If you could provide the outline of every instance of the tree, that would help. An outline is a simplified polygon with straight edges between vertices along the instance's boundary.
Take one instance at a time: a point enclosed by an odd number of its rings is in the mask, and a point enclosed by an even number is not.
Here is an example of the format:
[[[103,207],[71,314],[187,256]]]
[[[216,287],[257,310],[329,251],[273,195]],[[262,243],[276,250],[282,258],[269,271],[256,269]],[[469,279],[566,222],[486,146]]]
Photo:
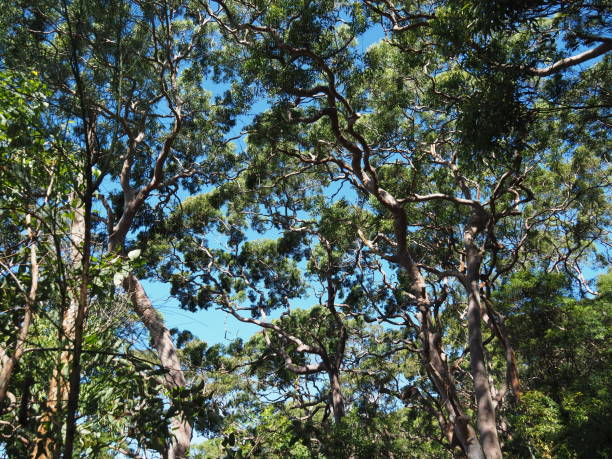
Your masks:
[[[239,2],[219,2],[219,10],[207,10],[221,25],[233,55],[243,53],[237,62],[243,81],[265,91],[270,109],[255,119],[249,138],[251,154],[256,165],[277,156],[285,168],[267,182],[272,183],[288,175],[287,166],[297,173],[317,169],[334,181],[349,184],[353,191],[356,227],[362,244],[374,255],[398,268],[398,277],[404,275],[406,323],[418,329],[422,359],[438,397],[445,400],[442,425],[451,444],[458,443],[468,457],[502,457],[495,412],[507,391],[491,387],[482,328],[483,319],[503,344],[508,359],[508,385],[519,396],[518,377],[510,343],[495,311],[485,306],[487,289],[515,266],[534,228],[533,219],[542,224],[576,211],[569,198],[560,208],[541,201],[531,187],[537,170],[546,175],[548,166],[536,167],[553,156],[537,128],[549,125],[537,106],[549,96],[532,76],[550,76],[604,54],[610,46],[606,37],[582,34],[586,29],[597,34],[601,21],[580,21],[580,13],[599,10],[601,5],[582,4],[565,10],[562,4],[543,2],[537,6],[503,7],[489,11],[465,1],[457,13],[454,2],[435,2],[397,7],[376,2],[352,3],[310,2],[306,4],[255,4]],[[462,285],[466,301],[471,373],[473,377],[478,439],[457,390],[442,340],[445,327],[434,317],[443,303],[432,296],[434,283],[443,292],[445,283],[454,281]],[[550,46],[557,38],[568,40],[568,48],[590,41],[601,43],[594,50],[540,69],[536,60],[559,52]],[[354,41],[368,30],[370,18],[382,23],[387,39],[360,54]],[[358,210],[369,197],[371,217]],[[548,14],[562,10],[562,19],[547,21]],[[527,51],[543,34],[552,38]],[[564,201],[563,191],[551,200],[558,204]],[[596,190],[598,181],[589,181],[588,190]],[[515,25],[526,19],[533,21],[522,28]],[[507,226],[515,228],[510,237],[505,237]],[[516,232],[516,225],[525,225],[525,231]],[[561,163],[573,154],[571,146]],[[577,84],[574,80],[560,94]],[[528,205],[535,200],[537,212]],[[557,145],[559,154],[566,146]]]
[[[2,407],[2,433],[7,453],[12,456],[26,456],[36,448],[37,431],[43,426],[50,435],[55,436],[61,427],[61,404],[54,398],[55,391],[63,390],[66,398],[71,388],[60,381],[69,371],[65,363],[73,349],[73,342],[65,336],[70,329],[65,322],[69,309],[77,307],[80,264],[80,247],[73,228],[81,225],[82,215],[78,214],[80,196],[79,161],[70,142],[64,141],[60,131],[45,123],[48,94],[35,72],[27,74],[12,71],[2,73],[1,97],[7,108],[2,117],[2,158],[1,179],[4,192],[2,198],[2,326],[3,332],[1,377]],[[80,414],[81,434],[77,441],[78,449],[90,455],[104,447],[126,448],[127,426],[117,420],[133,420],[131,435],[141,442],[145,431],[148,444],[155,440],[150,431],[164,432],[159,425],[152,427],[147,415],[163,425],[165,412],[161,398],[158,405],[152,402],[160,391],[153,372],[159,370],[155,365],[134,355],[127,343],[126,312],[117,299],[109,297],[108,285],[116,268],[105,261],[89,287],[93,293],[89,308],[93,313],[83,331],[81,369],[85,383],[81,385],[80,403],[85,408]],[[148,414],[143,413],[142,393],[148,393]],[[56,411],[54,417],[46,417],[44,408]],[[54,385],[51,391],[47,386],[50,379]],[[171,435],[167,430],[162,443]],[[133,374],[141,377],[134,382]]]
[[[12,333],[7,334],[14,342],[14,350],[2,349],[2,369],[0,375],[0,403],[4,404],[12,374],[24,353],[26,341],[37,300],[40,273],[39,266],[39,234],[43,222],[35,219],[48,211],[49,201],[56,198],[53,180],[48,180],[54,176],[52,159],[45,145],[45,136],[38,130],[45,97],[42,86],[34,80],[36,73],[28,77],[17,73],[3,72],[1,76],[0,97],[6,110],[0,115],[2,120],[0,138],[3,162],[1,181],[6,192],[2,205],[3,215],[2,224],[4,237],[2,242],[3,262],[3,281],[6,297],[20,300],[23,305],[21,324],[16,335]],[[22,269],[23,265],[30,267],[26,270]]]
[[[85,228],[82,237],[87,242],[95,231],[95,240],[106,244],[107,261],[117,255],[126,259],[128,234],[148,225],[161,215],[172,194],[182,186],[193,188],[222,178],[221,166],[231,164],[233,155],[226,148],[221,133],[230,123],[232,109],[210,103],[202,84],[210,56],[204,51],[209,27],[204,23],[197,24],[183,13],[181,5],[157,5],[118,1],[103,5],[92,2],[25,2],[23,10],[7,12],[14,24],[3,36],[2,60],[12,66],[32,65],[39,69],[42,78],[52,90],[51,108],[54,117],[65,122],[78,121],[75,129],[69,131],[70,142],[81,147],[87,159],[79,196],[84,204]],[[165,378],[167,391],[184,386],[186,382],[169,332],[134,275],[124,276],[123,285],[143,323],[149,331],[162,365],[170,371]],[[78,351],[82,337],[81,326],[87,314],[86,293],[83,289],[79,306],[68,309],[63,321],[68,329],[74,322],[76,335],[66,330],[66,334],[76,347],[74,355],[65,354],[74,364],[71,394],[78,389]],[[171,455],[185,456],[192,430],[182,416],[178,415],[173,421],[175,440],[169,450]],[[96,215],[97,226],[89,225],[93,205],[106,210],[106,216]],[[84,267],[88,265],[92,247],[87,243],[81,251]],[[44,455],[51,456],[56,446],[46,442]],[[76,410],[75,398],[69,400],[69,416]],[[83,286],[88,285],[87,270],[83,269]],[[71,437],[75,422],[68,421],[68,432]],[[101,192],[101,183],[111,192]],[[210,153],[210,163],[202,162]]]
[[[0,91],[9,109],[1,159],[22,161],[0,169],[0,181],[13,190],[4,199],[2,245],[6,341],[0,390],[7,390],[6,436],[22,440],[11,452],[46,456],[155,450],[166,457],[187,457],[192,427],[217,437],[211,444],[229,455],[405,456],[411,448],[423,456],[500,457],[507,454],[582,454],[581,432],[605,454],[604,437],[586,419],[600,417],[607,406],[604,353],[597,352],[594,366],[574,348],[579,341],[596,349],[602,344],[586,330],[605,336],[606,322],[594,309],[607,305],[605,281],[600,293],[588,274],[609,264],[610,184],[607,8],[601,1],[476,2],[459,0],[390,3],[370,0],[288,2],[112,0],[105,2],[47,0],[6,7],[0,18],[0,62],[15,75],[38,70],[49,106],[27,100],[41,88],[26,77],[10,82],[26,96]],[[173,296],[188,310],[215,307],[264,330],[246,343],[210,347],[186,333],[171,335],[140,282],[146,278],[171,283]],[[151,339],[160,371],[143,345],[133,344],[139,326],[99,318],[105,309],[123,315],[126,299]],[[239,126],[247,130],[232,138],[238,114],[257,111]],[[204,88],[211,82],[224,85],[213,98]],[[589,394],[578,389],[572,371],[581,375]],[[576,336],[554,332],[569,326],[576,323]],[[109,387],[117,387],[124,401],[107,394]],[[38,138],[25,129],[31,123],[42,133]],[[39,369],[30,372],[19,361],[25,359]],[[116,422],[122,411],[135,423]],[[538,324],[542,315],[559,327]],[[536,336],[543,349],[527,347]]]
[[[514,443],[514,447],[521,445],[514,454],[528,454],[525,447],[531,448],[531,454],[546,457],[605,457],[609,452],[609,434],[606,430],[610,399],[609,390],[605,384],[610,366],[610,356],[605,343],[609,336],[610,287],[608,274],[599,277],[598,288],[600,295],[595,298],[576,298],[568,277],[557,273],[542,273],[523,271],[512,277],[495,297],[496,303],[506,312],[507,324],[515,345],[523,370],[523,383],[527,392],[525,402],[512,416],[516,416],[515,424],[523,426],[518,433],[530,439]],[[550,418],[545,418],[536,411],[545,407]]]

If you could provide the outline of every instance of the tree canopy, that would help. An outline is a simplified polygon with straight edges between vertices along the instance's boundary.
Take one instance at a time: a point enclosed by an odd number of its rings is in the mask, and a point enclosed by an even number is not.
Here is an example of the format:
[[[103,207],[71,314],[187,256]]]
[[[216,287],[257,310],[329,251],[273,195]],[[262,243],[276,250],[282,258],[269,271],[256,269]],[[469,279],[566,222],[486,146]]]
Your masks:
[[[21,0],[0,11],[0,284],[0,451],[11,457],[196,457],[397,458],[608,457],[612,452],[610,372],[611,253],[610,10],[604,1],[339,0],[160,0]],[[193,330],[169,328],[147,286],[166,284],[174,301],[191,313],[216,309],[259,330],[252,336],[216,344]]]

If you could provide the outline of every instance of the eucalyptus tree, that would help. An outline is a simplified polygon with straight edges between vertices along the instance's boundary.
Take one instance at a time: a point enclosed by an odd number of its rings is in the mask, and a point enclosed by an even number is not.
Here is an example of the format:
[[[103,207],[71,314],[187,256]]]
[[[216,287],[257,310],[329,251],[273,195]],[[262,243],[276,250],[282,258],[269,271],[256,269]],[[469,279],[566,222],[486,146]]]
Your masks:
[[[75,149],[81,149],[86,160],[81,186],[77,191],[75,215],[83,214],[88,224],[78,225],[84,233],[77,238],[90,242],[83,247],[76,241],[81,260],[88,266],[94,242],[101,251],[95,270],[101,271],[105,265],[124,273],[115,276],[115,281],[125,290],[142,322],[149,332],[161,363],[166,370],[165,387],[170,392],[187,384],[168,329],[148,298],[139,280],[129,269],[126,255],[130,247],[130,236],[162,219],[165,207],[175,193],[182,188],[192,189],[221,180],[233,165],[234,157],[223,138],[223,132],[230,126],[234,107],[212,102],[203,87],[206,74],[214,63],[210,45],[211,28],[203,15],[188,16],[180,2],[111,1],[107,2],[71,1],[23,2],[19,8],[8,8],[3,14],[2,61],[6,67],[35,67],[51,92],[50,111],[55,122],[68,124],[68,136]],[[79,307],[67,308],[63,316],[64,333],[76,350],[72,353],[63,353],[63,365],[69,364],[73,367],[71,389],[65,379],[60,379],[59,415],[64,411],[64,398],[69,397],[68,417],[75,414],[79,383],[78,350],[82,345],[82,330],[93,295],[83,290]],[[185,457],[192,431],[187,419],[179,414],[173,418],[173,440],[168,448],[169,457]],[[56,437],[45,440],[38,453],[50,457],[57,453],[59,442]],[[74,421],[69,419],[68,434],[74,435]],[[46,429],[41,423],[40,435],[47,438]],[[83,287],[89,283],[85,269]]]
[[[341,383],[345,409],[342,418],[331,422],[330,409],[332,402],[325,376],[314,374],[296,376],[291,367],[283,367],[283,358],[277,350],[282,345],[295,362],[300,362],[300,354],[272,335],[269,340],[265,340],[261,331],[239,346],[235,346],[231,354],[242,366],[242,379],[250,382],[244,390],[254,394],[254,402],[251,406],[240,405],[235,407],[241,416],[224,426],[222,445],[231,456],[306,457],[449,457],[446,445],[438,442],[427,416],[423,416],[419,404],[413,404],[407,395],[404,403],[398,403],[382,389],[381,385],[392,387],[392,381],[398,382],[413,375],[414,366],[407,365],[401,351],[394,350],[384,355],[388,348],[384,328],[357,321],[347,321],[350,332],[341,373]],[[327,331],[321,341],[335,334],[325,326],[325,309],[316,307],[309,310],[296,309],[277,320],[270,320],[272,324],[303,339],[314,337],[316,332]]]
[[[246,362],[236,365],[237,370],[255,373],[259,382],[254,383],[262,392],[255,391],[254,398],[275,399],[275,406],[284,400],[295,414],[288,417],[300,423],[315,418],[323,426],[331,412],[334,419],[334,432],[342,433],[347,427],[344,417],[350,411],[354,413],[355,398],[351,394],[360,391],[364,400],[374,396],[375,390],[389,390],[382,381],[373,381],[378,373],[387,373],[386,381],[412,377],[393,374],[392,370],[381,370],[394,355],[406,350],[401,338],[387,340],[385,333],[377,333],[366,323],[378,320],[362,316],[353,294],[357,285],[379,281],[369,272],[382,267],[370,265],[355,245],[352,225],[338,225],[339,220],[351,220],[351,208],[341,201],[330,208],[318,193],[325,178],[319,174],[299,177],[292,194],[281,205],[270,197],[280,191],[273,186],[274,180],[254,166],[245,171],[245,176],[206,194],[191,197],[182,202],[165,223],[142,235],[143,257],[159,279],[172,284],[172,292],[184,307],[194,311],[203,308],[219,308],[241,321],[259,326],[262,330],[241,349],[234,349],[236,359],[245,353]],[[318,434],[322,448],[330,454],[334,443],[322,426]],[[366,361],[381,361],[359,378],[360,366]],[[376,309],[380,301],[394,302],[379,290],[372,301]],[[309,207],[313,215],[300,219],[301,206]],[[253,229],[263,233],[264,239],[254,239]],[[337,301],[350,292],[347,304]],[[344,382],[344,378],[363,381],[358,384]],[[384,291],[390,285],[382,281]],[[271,164],[262,162],[264,168]]]
[[[45,303],[56,300],[60,308],[77,307],[79,295],[74,292],[79,284],[76,268],[81,268],[78,256],[78,241],[65,237],[65,233],[73,233],[68,222],[75,209],[66,203],[76,201],[80,170],[80,163],[69,142],[64,142],[59,134],[44,124],[48,93],[38,79],[37,72],[5,71],[2,75],[2,98],[7,109],[2,118],[2,184],[4,192],[2,200],[3,230],[2,259],[3,277],[5,288],[3,294],[4,311],[18,324],[17,317],[23,314],[16,332],[11,331],[10,321],[4,325],[8,342],[15,346],[10,352],[2,351],[3,357],[0,390],[2,402],[7,395],[12,401],[3,407],[3,413],[12,419],[19,410],[20,424],[24,422],[29,395],[17,401],[13,376],[32,341],[31,329],[38,316],[50,313]],[[64,259],[64,253],[69,253],[73,260]],[[16,428],[12,422],[8,422],[9,430]],[[23,308],[15,308],[14,303],[23,304]],[[71,162],[77,171],[70,171]],[[8,438],[19,438],[8,433]]]
[[[522,331],[504,322],[511,309],[495,296],[517,270],[565,271],[583,293],[596,294],[583,272],[586,264],[609,262],[609,110],[610,38],[605,35],[609,12],[601,1],[476,2],[459,0],[390,3],[371,0],[290,2],[262,1],[29,1],[3,10],[0,56],[3,67],[38,71],[49,90],[48,122],[64,128],[64,155],[12,148],[1,153],[40,157],[33,182],[41,189],[52,163],[71,185],[51,190],[67,214],[49,216],[63,231],[56,262],[68,273],[41,327],[59,327],[55,369],[48,372],[47,405],[25,450],[50,458],[61,452],[63,416],[66,420],[65,456],[89,434],[77,435],[76,411],[91,409],[92,389],[106,376],[144,400],[160,387],[144,373],[137,388],[124,380],[133,362],[117,364],[116,374],[96,371],[103,360],[88,356],[87,325],[100,326],[93,312],[121,298],[113,289],[122,288],[157,350],[172,422],[169,431],[160,395],[149,411],[102,397],[103,405],[160,420],[126,432],[107,419],[102,423],[110,436],[124,435],[169,457],[186,457],[191,431],[181,355],[197,360],[195,351],[178,352],[163,321],[140,282],[144,275],[173,282],[173,293],[189,309],[212,305],[265,329],[253,346],[268,358],[261,374],[273,382],[272,369],[287,388],[293,374],[326,373],[332,395],[329,405],[339,426],[347,416],[346,394],[368,391],[421,409],[428,426],[438,423],[440,443],[469,457],[500,457],[502,440],[511,440],[511,422],[520,422],[506,406],[522,394],[512,336]],[[18,214],[31,214],[31,203],[2,221],[23,239],[4,243],[4,272],[12,297],[26,303],[21,328],[26,335],[37,295],[38,229]],[[238,112],[260,95],[266,106],[251,122],[243,156],[233,153],[225,136]],[[319,307],[307,312],[292,310],[292,302],[305,295],[307,279],[320,290]],[[22,332],[10,334],[11,356],[3,355],[3,368],[9,375],[22,356]],[[232,85],[226,96],[213,101],[203,87],[210,73]],[[400,359],[412,370],[398,377],[369,368]],[[18,167],[1,169],[3,183],[25,183]],[[367,321],[387,324],[382,335],[350,327]],[[25,375],[12,388],[30,408]],[[346,352],[352,335],[367,351],[361,358]],[[181,195],[205,189],[213,191],[176,205]],[[251,230],[273,234],[269,241],[252,241]],[[274,309],[286,312],[277,322],[265,319]],[[209,364],[189,369],[202,378]],[[122,347],[108,333],[102,342]],[[146,428],[162,433],[144,440]],[[3,95],[20,108],[25,100]],[[36,333],[37,347],[43,347],[43,333]]]
[[[2,396],[2,434],[3,450],[12,457],[24,457],[40,448],[36,441],[44,428],[45,437],[58,438],[61,422],[56,392],[62,391],[61,397],[68,397],[71,388],[61,382],[62,374],[67,375],[66,361],[73,347],[66,336],[74,332],[74,313],[79,307],[79,286],[83,285],[81,274],[82,237],[84,232],[82,208],[83,174],[82,162],[74,145],[65,135],[66,127],[54,123],[47,109],[50,93],[40,81],[37,71],[21,72],[12,70],[2,72],[0,92],[5,108],[1,122],[2,244],[2,323],[3,335],[0,392]],[[129,437],[125,424],[117,421],[128,414],[132,423],[131,437],[142,445],[143,431],[147,432],[147,444],[166,440],[172,434],[158,425],[154,428],[160,435],[150,436],[152,427],[143,422],[140,389],[148,393],[149,415],[154,413],[158,423],[164,424],[164,410],[154,400],[160,389],[150,374],[156,367],[133,354],[126,345],[126,323],[126,311],[118,307],[118,302],[109,298],[107,285],[112,279],[112,268],[108,274],[98,272],[95,279],[86,281],[92,298],[88,307],[93,313],[81,332],[87,342],[79,365],[86,381],[81,391],[80,434],[74,447],[91,455],[109,447],[128,449],[125,439]],[[129,393],[121,402],[116,397],[122,391]],[[110,372],[100,377],[102,365]],[[141,379],[133,383],[132,374],[138,374]],[[92,426],[99,434],[91,435]]]
[[[355,235],[366,251],[397,268],[398,282],[403,283],[405,320],[415,332],[423,365],[442,404],[441,426],[450,444],[458,445],[468,457],[501,457],[496,412],[510,387],[518,398],[520,390],[514,354],[499,315],[493,310],[489,297],[492,291],[519,262],[562,264],[579,274],[586,254],[598,250],[607,237],[608,211],[604,190],[609,184],[608,158],[601,154],[605,140],[605,93],[576,109],[562,104],[571,94],[583,100],[588,91],[601,87],[611,40],[603,34],[608,19],[602,2],[541,2],[513,7],[502,3],[486,7],[470,2],[422,2],[393,5],[387,2],[308,2],[298,3],[222,1],[201,6],[219,23],[243,83],[263,90],[270,108],[255,118],[249,138],[249,152],[277,182],[284,176],[318,168],[333,182],[347,183],[353,191]],[[445,325],[438,320],[437,311],[445,305],[432,295],[450,283],[462,286],[466,307],[465,316],[478,435],[468,414],[472,403],[458,395],[454,363],[449,361],[444,341]],[[503,346],[508,365],[507,382],[495,387],[491,384],[483,336],[482,321]],[[579,137],[570,137],[572,113],[587,113],[593,128]],[[552,240],[558,255],[551,261],[541,249],[530,258],[526,249],[543,236]],[[568,220],[577,218],[586,225],[572,246],[565,238]],[[361,52],[357,41],[382,28],[383,39]],[[588,158],[599,162],[598,169],[584,167],[584,144],[598,145]],[[595,43],[593,49],[568,57],[560,57],[579,47]],[[591,64],[593,68],[570,77],[578,64]],[[589,208],[581,206],[586,193],[592,197]],[[584,85],[591,75],[599,75],[589,88]],[[284,164],[285,170],[275,171],[268,164]],[[551,133],[564,133],[556,142]]]
[[[341,389],[340,377],[350,332],[344,315],[336,299],[353,273],[342,247],[348,239],[345,234],[339,233],[323,216],[320,221],[299,222],[295,217],[286,216],[287,224],[302,224],[299,232],[289,231],[278,239],[247,240],[245,234],[249,224],[259,225],[261,231],[269,227],[269,219],[283,218],[281,209],[273,209],[271,214],[265,213],[265,193],[255,193],[246,186],[243,178],[211,193],[190,197],[179,206],[164,227],[160,226],[145,239],[148,249],[143,256],[159,262],[158,270],[162,279],[172,283],[172,290],[183,306],[192,309],[217,307],[243,322],[254,324],[262,328],[261,337],[265,343],[265,354],[275,359],[278,372],[299,375],[327,374],[330,391],[321,401],[328,401],[335,419],[339,421],[345,413],[345,403]],[[292,307],[296,300],[310,295],[310,288],[315,288],[314,308],[310,310],[308,319]],[[225,236],[226,246],[215,244],[209,239],[211,233]],[[281,313],[279,321],[269,322],[268,315]],[[306,254],[309,261],[302,274],[300,267]],[[309,330],[309,322],[317,322],[316,327]],[[229,206],[228,215],[223,215]]]

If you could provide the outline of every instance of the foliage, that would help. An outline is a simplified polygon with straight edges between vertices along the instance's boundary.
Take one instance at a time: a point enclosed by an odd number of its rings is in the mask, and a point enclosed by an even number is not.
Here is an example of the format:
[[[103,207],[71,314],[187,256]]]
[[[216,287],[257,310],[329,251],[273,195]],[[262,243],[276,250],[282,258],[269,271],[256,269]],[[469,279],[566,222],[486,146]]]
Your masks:
[[[610,338],[610,318],[609,273],[599,277],[600,296],[592,299],[578,299],[568,294],[569,280],[561,275],[523,272],[513,278],[500,293],[499,300],[514,310],[508,313],[507,323],[523,366],[523,383],[529,390],[522,399],[516,424],[524,429],[521,434],[532,440],[533,454],[554,457],[604,457],[610,453],[608,424],[612,398],[606,381],[610,378],[611,358],[608,342]]]
[[[600,274],[610,266],[610,61],[609,13],[606,2],[429,0],[392,2],[373,0],[254,1],[22,0],[0,12],[0,187],[0,383],[6,389],[0,411],[2,450],[13,456],[72,454],[86,457],[137,456],[186,457],[193,427],[205,441],[188,452],[194,457],[551,457],[610,456],[610,328],[612,273]],[[143,287],[142,280],[168,283],[172,297],[192,313],[213,308],[261,329],[249,339],[216,345],[186,330],[168,329]]]

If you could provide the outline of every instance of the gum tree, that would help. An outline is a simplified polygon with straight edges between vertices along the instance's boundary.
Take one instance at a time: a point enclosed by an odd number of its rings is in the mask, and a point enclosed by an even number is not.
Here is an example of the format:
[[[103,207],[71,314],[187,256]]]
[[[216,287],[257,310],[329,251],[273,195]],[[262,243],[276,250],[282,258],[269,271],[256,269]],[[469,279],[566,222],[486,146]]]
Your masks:
[[[295,3],[222,1],[203,7],[219,23],[227,41],[228,53],[242,55],[237,65],[243,82],[265,92],[270,108],[255,119],[249,138],[249,153],[262,164],[271,158],[298,173],[317,168],[327,173],[332,182],[348,184],[355,207],[356,234],[367,251],[394,267],[404,284],[404,321],[416,330],[423,366],[441,403],[441,426],[450,444],[458,444],[468,457],[501,457],[497,412],[510,387],[517,398],[521,394],[514,354],[500,318],[486,297],[523,256],[527,243],[539,230],[547,232],[559,221],[579,213],[585,221],[592,210],[578,208],[572,189],[578,181],[597,196],[595,213],[607,213],[599,188],[610,184],[605,171],[588,170],[564,181],[557,165],[579,163],[581,139],[554,142],[549,134],[558,123],[566,123],[563,107],[552,117],[546,108],[561,104],[562,98],[582,85],[582,78],[564,78],[563,74],[587,63],[599,69],[607,65],[608,38],[602,35],[606,15],[598,19],[602,4],[581,3],[568,7],[554,1],[516,7],[501,4],[486,8],[467,2],[424,2],[396,5],[385,2],[319,2]],[[449,361],[444,342],[445,327],[436,314],[445,304],[433,292],[444,292],[448,282],[461,286],[466,303],[465,320],[476,416],[475,429],[468,414],[472,404],[458,395],[453,362]],[[508,365],[506,383],[492,384],[484,345],[483,324],[502,344]],[[363,52],[356,43],[375,28],[385,37]],[[568,257],[566,267],[580,273],[580,257]],[[595,248],[588,236],[580,239],[581,254]],[[596,44],[591,50],[562,58],[580,45]],[[597,103],[580,107],[600,117]],[[576,253],[557,238],[560,253]],[[553,83],[536,79],[553,75]],[[605,230],[591,229],[605,239]],[[606,217],[594,226],[604,228]],[[285,168],[275,178],[288,174]]]

